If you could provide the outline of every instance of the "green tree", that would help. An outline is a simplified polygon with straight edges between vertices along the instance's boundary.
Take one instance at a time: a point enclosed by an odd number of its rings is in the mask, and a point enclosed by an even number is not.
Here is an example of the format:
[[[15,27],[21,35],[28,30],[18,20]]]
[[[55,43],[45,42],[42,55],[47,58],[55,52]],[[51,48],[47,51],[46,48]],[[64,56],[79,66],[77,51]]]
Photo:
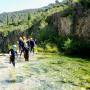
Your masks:
[[[27,22],[29,28],[29,24],[31,17],[29,11],[27,14],[28,17],[26,18],[28,19]]]
[[[83,9],[87,9],[90,8],[90,0],[79,0],[79,1],[83,7]]]
[[[14,18],[12,16],[11,18],[11,22],[13,25],[14,21]]]
[[[54,2],[57,4],[61,3],[57,0]]]
[[[6,19],[6,23],[8,26],[9,22],[9,17],[7,13]]]

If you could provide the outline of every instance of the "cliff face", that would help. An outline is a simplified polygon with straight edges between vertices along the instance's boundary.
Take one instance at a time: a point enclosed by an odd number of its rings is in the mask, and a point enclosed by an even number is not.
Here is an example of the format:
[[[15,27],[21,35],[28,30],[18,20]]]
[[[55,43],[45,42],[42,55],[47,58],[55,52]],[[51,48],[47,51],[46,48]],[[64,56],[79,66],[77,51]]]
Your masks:
[[[53,29],[53,26],[55,30],[58,31],[58,34],[63,37],[67,38],[68,37],[73,38],[77,38],[76,42],[77,44],[77,40],[81,42],[80,43],[82,46],[84,43],[84,47],[85,49],[85,44],[89,46],[90,49],[90,10],[87,10],[83,11],[83,9],[79,8],[81,9],[76,9],[76,11],[73,10],[73,11],[68,10],[60,13],[60,12],[47,17],[47,20],[48,24],[47,27],[49,27],[48,25],[50,25]],[[22,33],[21,31],[15,30],[15,31],[8,33],[7,37],[4,37],[3,33],[0,33],[0,51],[4,51],[4,52],[8,50],[8,45],[12,44],[17,41],[20,35],[20,33]],[[38,33],[40,34],[40,24],[39,20],[36,24],[34,23],[32,27],[24,32],[25,33],[28,35],[30,35],[32,32],[37,34],[34,34],[38,36],[37,37],[39,36]],[[48,30],[52,30],[50,29],[52,28],[48,29]],[[47,29],[46,27],[45,29]]]
[[[77,22],[75,34],[79,37],[86,41],[89,41],[90,43],[90,10],[86,13],[88,13],[87,16],[79,17],[78,16],[78,21]]]
[[[82,16],[78,15],[80,16],[77,15],[76,17],[76,21],[72,20],[73,19],[69,17],[71,16],[64,16],[59,13],[56,13],[49,17],[48,18],[48,23],[49,23],[55,26],[58,31],[58,32],[60,36],[65,36],[63,37],[73,35],[73,36],[77,36],[77,37],[83,40],[90,41],[90,10],[89,10],[85,12],[83,12],[83,16],[81,15]],[[74,32],[73,30],[74,28]],[[76,25],[73,25],[74,24]]]
[[[8,52],[10,44],[11,45],[12,44],[16,44],[16,43],[18,40],[20,36],[23,32],[19,31],[20,30],[16,30],[12,32],[9,32],[7,36],[5,37],[3,33],[1,31],[0,36],[0,52]]]
[[[71,21],[69,17],[63,17],[60,13],[56,13],[52,15],[53,16],[48,17],[48,23],[54,25],[55,28],[56,26],[56,31],[57,29],[60,36],[65,36],[70,35],[70,33]]]
[[[66,52],[64,53],[70,54],[86,56],[89,56],[90,52],[90,12],[89,8],[88,10],[84,10],[84,12],[82,8],[82,10],[77,9],[76,11],[73,10],[70,14],[70,12],[66,14],[64,13],[56,13],[49,17],[48,18],[48,24],[50,24],[55,27],[56,31],[57,30],[60,37],[59,36],[60,40],[60,41],[57,42],[61,43],[63,44],[58,44],[59,46],[57,47],[59,47],[64,51]],[[80,10],[83,13],[79,13]]]
[[[4,38],[3,34],[4,33],[0,32],[0,52],[2,50],[1,46],[3,42]]]

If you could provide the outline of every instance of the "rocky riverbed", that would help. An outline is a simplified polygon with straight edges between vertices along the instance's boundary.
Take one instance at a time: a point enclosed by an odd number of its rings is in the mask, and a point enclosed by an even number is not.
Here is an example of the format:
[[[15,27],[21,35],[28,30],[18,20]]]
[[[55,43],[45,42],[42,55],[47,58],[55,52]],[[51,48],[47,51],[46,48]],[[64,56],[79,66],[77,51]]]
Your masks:
[[[41,54],[34,54],[36,55],[30,54],[30,58],[29,62],[25,62],[23,56],[21,57],[16,57],[16,66],[15,68],[10,65],[9,62],[9,56],[8,54],[4,55],[0,55],[0,90],[90,90],[90,63],[89,59],[83,59],[74,57],[70,57],[54,54],[47,53],[49,54],[43,53],[39,53]]]

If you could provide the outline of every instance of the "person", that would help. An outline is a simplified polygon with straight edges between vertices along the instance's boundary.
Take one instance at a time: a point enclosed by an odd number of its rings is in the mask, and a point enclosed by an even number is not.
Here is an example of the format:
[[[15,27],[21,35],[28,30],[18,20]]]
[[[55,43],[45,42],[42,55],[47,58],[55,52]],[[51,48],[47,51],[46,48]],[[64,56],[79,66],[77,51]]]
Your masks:
[[[26,42],[29,49],[29,52],[31,48],[30,45],[30,39],[28,38],[27,42]]]
[[[35,41],[35,46],[37,44],[37,40],[35,38],[34,43]]]
[[[27,39],[24,35],[23,37],[23,41],[25,45],[27,45],[26,43],[27,41]]]
[[[34,39],[35,45],[34,46],[35,52],[37,55],[37,41],[38,40]]]
[[[24,47],[24,55],[25,61],[29,61],[29,49],[27,45]]]
[[[10,65],[12,63],[15,68],[15,51],[12,49],[9,50],[10,56]]]
[[[19,39],[19,49],[20,55],[21,57],[24,47],[24,42],[21,36]]]
[[[17,49],[17,47],[15,43],[13,46],[14,53],[15,51],[15,56],[18,56]]]
[[[34,49],[35,43],[33,39],[34,38],[30,38],[30,52],[33,52],[34,54]]]

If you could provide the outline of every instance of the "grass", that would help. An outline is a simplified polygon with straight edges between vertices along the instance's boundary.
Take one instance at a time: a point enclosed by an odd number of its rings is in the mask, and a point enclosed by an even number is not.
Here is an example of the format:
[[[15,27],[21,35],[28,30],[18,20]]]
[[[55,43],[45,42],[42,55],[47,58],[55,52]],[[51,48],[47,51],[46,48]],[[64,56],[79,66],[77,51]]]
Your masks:
[[[52,90],[61,90],[58,88],[61,88],[60,85],[65,85],[64,87],[70,88],[68,89],[66,90],[81,90],[81,88],[84,88],[84,90],[89,89],[90,89],[90,61],[85,59],[74,57],[74,58],[66,56],[56,54],[44,53],[42,54],[38,54],[34,59],[32,58],[31,62],[30,62],[24,66],[24,69],[26,73],[29,77],[36,76],[41,79],[44,77],[46,81],[47,78],[47,80],[52,87]],[[53,83],[54,83],[54,85],[50,84]],[[71,88],[68,87],[72,86]],[[44,89],[47,90],[49,89]]]

